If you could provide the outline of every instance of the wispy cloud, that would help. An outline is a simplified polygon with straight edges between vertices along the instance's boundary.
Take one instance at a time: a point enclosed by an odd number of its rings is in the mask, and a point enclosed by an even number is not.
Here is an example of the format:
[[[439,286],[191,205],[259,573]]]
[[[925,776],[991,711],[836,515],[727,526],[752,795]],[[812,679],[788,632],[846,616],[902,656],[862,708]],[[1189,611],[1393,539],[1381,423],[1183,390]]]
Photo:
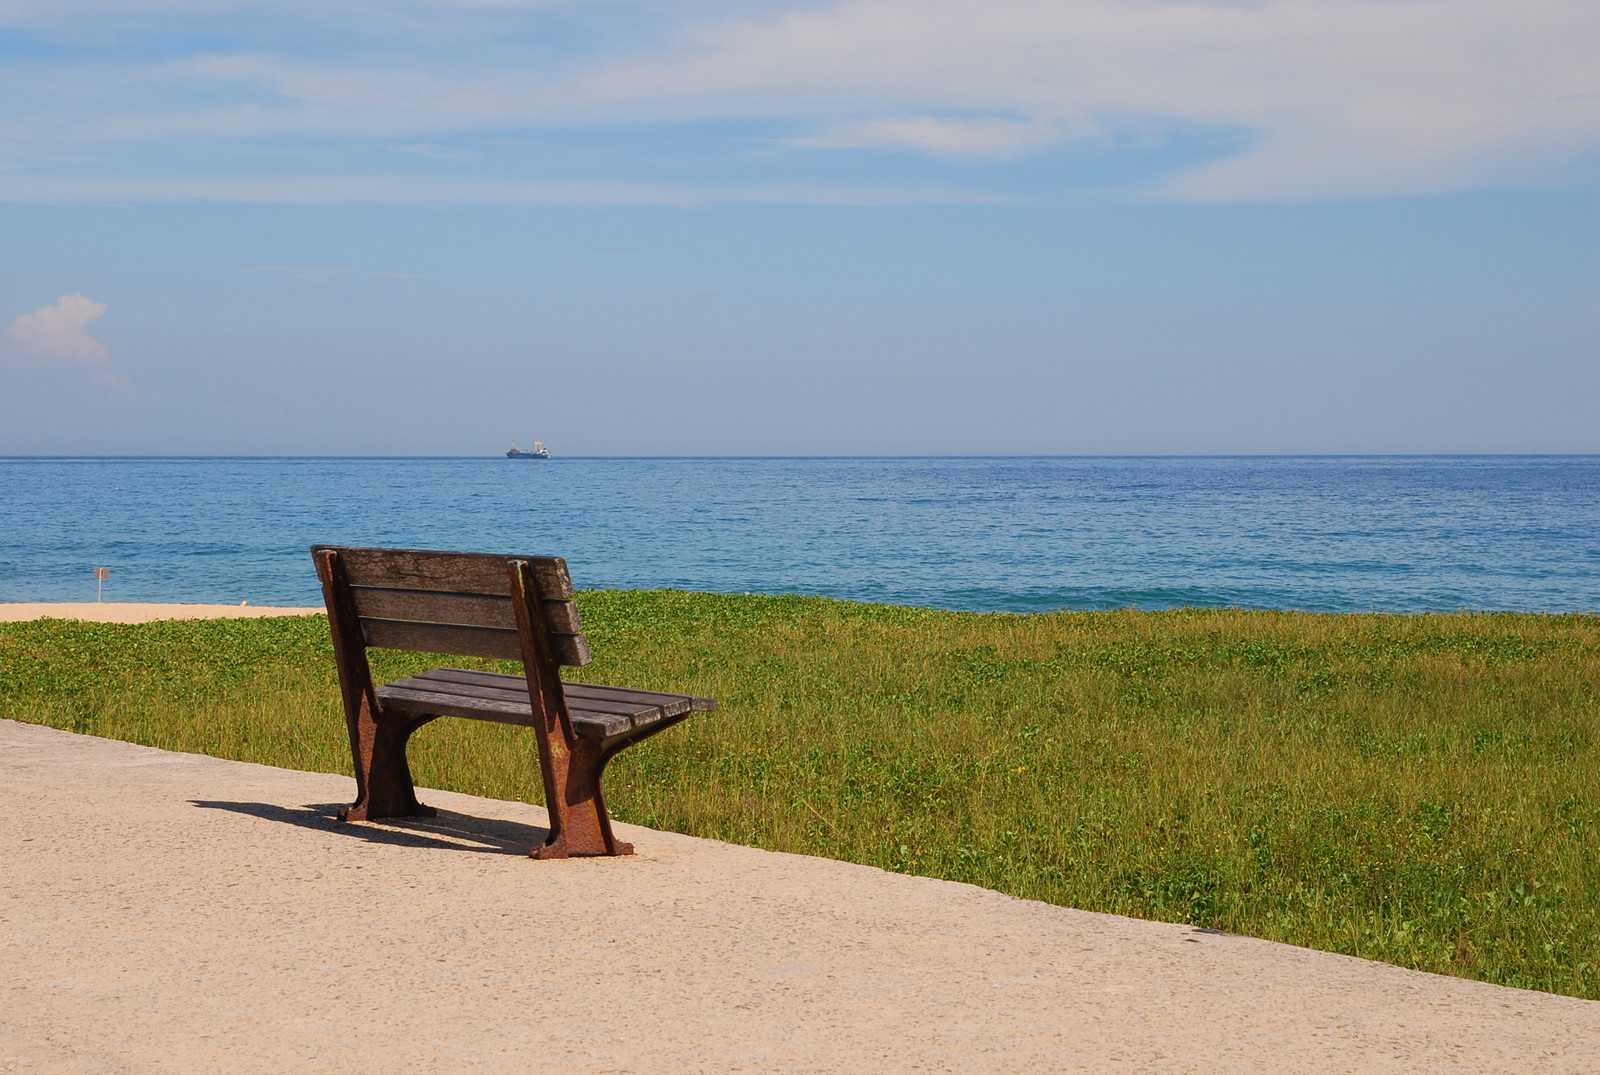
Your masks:
[[[347,276],[361,276],[388,279],[436,279],[432,274],[398,271],[362,271],[341,267],[275,265],[264,265],[262,266],[247,266],[241,271],[300,278],[323,278]]]
[[[440,161],[458,161],[479,160],[483,159],[483,154],[429,143],[417,143],[390,147],[390,151]]]
[[[989,157],[1009,157],[1062,141],[1068,133],[1061,125],[1032,121],[1022,121],[999,118],[951,119],[929,116],[889,117],[842,124],[817,134],[786,139],[784,143],[795,147],[829,149],[871,148],[912,149],[939,155]]]
[[[340,267],[272,265],[248,266],[244,271],[296,277],[323,277],[353,274],[354,270]]]
[[[46,29],[98,11],[186,41],[196,19],[214,30],[205,53],[108,62],[86,49],[67,76],[17,64],[1,76],[0,147],[31,147],[33,157],[83,155],[112,143],[188,144],[338,137],[348,145],[446,163],[467,154],[448,138],[475,131],[494,144],[511,144],[518,131],[587,129],[595,134],[718,120],[765,126],[752,140],[793,150],[764,158],[771,189],[807,190],[778,179],[798,154],[826,151],[836,188],[851,187],[853,150],[895,151],[992,163],[1082,144],[1151,147],[1205,133],[1224,134],[1202,164],[1187,155],[1144,193],[1194,200],[1299,200],[1586,182],[1600,141],[1593,58],[1600,53],[1600,5],[1590,0],[887,0],[733,4],[705,0],[664,8],[512,0],[417,0],[392,6],[361,0],[330,4],[257,0],[62,0],[57,6],[11,0],[12,17]],[[724,195],[661,184],[669,157],[635,150],[628,182],[529,185],[527,200],[560,203],[720,200]],[[229,46],[226,13],[272,23],[285,47],[276,54],[241,36]],[[236,197],[285,201],[321,181],[300,180],[279,195],[235,181]],[[485,183],[478,192],[486,201],[513,200],[508,183]],[[381,178],[354,186],[380,202],[395,183]],[[313,50],[292,47],[328,26],[337,30]]]
[[[643,204],[689,206],[703,198],[696,190],[679,186],[608,182],[535,183],[431,176],[357,175],[291,175],[176,178],[170,177],[51,177],[11,174],[0,177],[0,201],[57,204],[105,204],[171,201],[243,202],[294,205],[384,204],[401,205],[462,204],[471,203],[573,205]]]
[[[196,201],[298,205],[384,204],[389,205],[654,205],[686,208],[706,204],[785,204],[859,206],[1012,205],[1023,201],[1011,194],[936,185],[894,186],[863,184],[785,183],[710,185],[620,183],[611,181],[538,183],[460,178],[379,175],[236,177],[182,179],[141,177],[102,178],[54,177],[9,174],[0,177],[0,201],[39,204],[121,204],[145,202]],[[334,267],[257,266],[254,270],[326,275],[343,271]]]
[[[895,142],[925,150],[992,147],[1012,152],[1049,144],[1053,124],[1114,139],[1128,131],[1234,131],[1234,153],[1172,175],[1157,188],[1165,196],[1206,200],[1311,198],[1431,192],[1500,184],[1549,184],[1600,143],[1600,114],[1552,106],[1553,98],[1593,86],[1593,58],[1600,49],[1600,7],[1586,0],[1528,0],[1512,6],[1493,0],[1260,0],[1250,4],[1135,0],[850,0],[764,19],[731,20],[696,28],[676,55],[611,66],[585,77],[591,92],[629,99],[759,102],[774,114],[857,112],[848,125],[826,127],[809,141],[817,147]],[[902,121],[910,102],[925,115],[1008,113],[1026,120],[1015,126]]]

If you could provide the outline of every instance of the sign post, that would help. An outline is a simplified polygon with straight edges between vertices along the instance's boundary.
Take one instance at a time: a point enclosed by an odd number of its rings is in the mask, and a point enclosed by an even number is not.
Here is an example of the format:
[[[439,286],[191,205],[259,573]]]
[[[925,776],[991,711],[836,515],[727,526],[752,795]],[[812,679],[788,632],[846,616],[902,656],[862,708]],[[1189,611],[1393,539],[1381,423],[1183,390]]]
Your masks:
[[[109,578],[109,568],[103,567],[96,567],[94,570],[94,577],[97,583],[97,604],[101,601],[103,582]]]

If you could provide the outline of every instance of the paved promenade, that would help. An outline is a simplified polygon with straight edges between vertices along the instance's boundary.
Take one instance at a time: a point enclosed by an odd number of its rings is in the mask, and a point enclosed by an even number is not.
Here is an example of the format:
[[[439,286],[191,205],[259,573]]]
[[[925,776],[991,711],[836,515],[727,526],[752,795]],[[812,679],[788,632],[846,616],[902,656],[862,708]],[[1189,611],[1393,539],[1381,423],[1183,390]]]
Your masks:
[[[177,754],[0,720],[0,1072],[647,1072],[734,1071],[1593,1072],[1600,1068],[1600,1004],[1450,979],[1256,940],[1054,907],[955,884],[622,826],[641,852],[631,859],[534,862],[523,852],[544,837],[538,808],[441,792],[424,794],[441,816],[407,824],[338,825],[330,815],[353,791],[350,779]]]

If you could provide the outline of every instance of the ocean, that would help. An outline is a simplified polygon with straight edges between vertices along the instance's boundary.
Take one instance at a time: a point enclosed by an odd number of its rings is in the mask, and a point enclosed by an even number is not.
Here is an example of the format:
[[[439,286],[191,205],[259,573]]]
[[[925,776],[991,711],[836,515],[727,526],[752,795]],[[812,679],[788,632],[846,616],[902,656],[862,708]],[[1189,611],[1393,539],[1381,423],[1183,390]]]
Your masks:
[[[1200,607],[1402,612],[1488,610],[1600,613],[1600,456],[1477,457],[695,458],[0,458],[0,601],[79,601],[95,599],[94,567],[108,567],[105,600],[317,605],[320,597],[307,548],[315,542],[564,555],[578,587],[821,594],[849,600],[980,611]]]

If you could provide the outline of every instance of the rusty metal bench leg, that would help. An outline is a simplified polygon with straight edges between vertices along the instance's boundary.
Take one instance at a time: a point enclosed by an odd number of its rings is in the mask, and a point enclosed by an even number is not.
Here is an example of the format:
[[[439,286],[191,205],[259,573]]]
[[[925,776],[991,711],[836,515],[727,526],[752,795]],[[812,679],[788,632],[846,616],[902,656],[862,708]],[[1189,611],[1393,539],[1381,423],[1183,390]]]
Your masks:
[[[537,859],[564,858],[574,856],[612,856],[633,854],[633,845],[615,839],[600,787],[600,777],[611,754],[606,751],[604,742],[597,739],[579,739],[569,754],[556,764],[556,796],[549,797],[550,836],[545,844],[532,850],[531,855]]]
[[[351,821],[372,820],[387,817],[433,817],[437,811],[417,801],[406,755],[407,740],[415,730],[435,718],[430,716],[393,722],[374,721],[364,707],[357,720],[351,722],[351,741],[357,787],[357,802],[338,811],[340,820]]]
[[[431,715],[387,719],[376,701],[362,633],[342,564],[335,550],[321,550],[315,557],[330,620],[330,627],[357,782],[357,801],[338,812],[341,820],[357,821],[396,816],[435,817],[436,811],[417,802],[406,758],[406,743],[413,731],[436,718]]]
[[[687,719],[689,713],[658,722],[645,730],[605,739],[580,739],[568,757],[564,776],[557,781],[565,786],[565,794],[558,796],[563,805],[560,810],[550,809],[551,835],[546,844],[533,850],[531,854],[535,859],[558,858],[580,855],[630,855],[634,853],[633,844],[615,839],[604,801],[601,782],[606,764],[623,750]]]

